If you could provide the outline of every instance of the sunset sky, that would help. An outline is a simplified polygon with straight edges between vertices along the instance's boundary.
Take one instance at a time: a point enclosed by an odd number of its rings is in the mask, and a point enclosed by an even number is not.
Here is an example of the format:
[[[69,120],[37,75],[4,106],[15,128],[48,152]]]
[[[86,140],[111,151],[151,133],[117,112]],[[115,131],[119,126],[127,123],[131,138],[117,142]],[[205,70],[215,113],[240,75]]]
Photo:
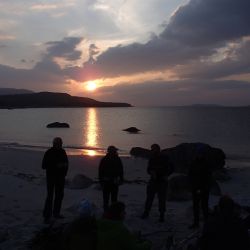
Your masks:
[[[23,88],[35,91],[47,91],[66,92],[73,95],[84,96],[104,101],[113,101],[126,102],[140,106],[187,105],[197,103],[206,104],[210,103],[228,105],[250,105],[250,0],[244,0],[92,0],[46,0],[40,1],[16,0],[0,1],[0,88]]]

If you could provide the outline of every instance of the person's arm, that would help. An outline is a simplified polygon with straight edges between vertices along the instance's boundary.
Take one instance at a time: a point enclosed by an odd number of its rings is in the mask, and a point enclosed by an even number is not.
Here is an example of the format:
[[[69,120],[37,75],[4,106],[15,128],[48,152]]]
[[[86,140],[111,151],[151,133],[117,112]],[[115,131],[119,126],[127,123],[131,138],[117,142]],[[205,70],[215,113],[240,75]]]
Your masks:
[[[148,161],[147,172],[150,176],[151,175],[154,173],[155,173],[155,171],[153,167],[152,160],[153,159],[149,159]]]
[[[103,175],[104,163],[104,158],[102,158],[99,165],[98,174],[98,178],[100,183],[101,183],[103,179]]]
[[[123,166],[122,162],[120,158],[118,158],[119,168],[119,172],[120,182],[123,183],[124,179],[124,175]]]
[[[48,151],[46,151],[43,158],[42,163],[42,169],[47,169],[48,165]]]
[[[64,157],[63,155],[64,159],[64,163],[65,175],[66,177],[68,170],[68,164],[69,166],[68,162],[69,164],[68,159],[65,149],[64,151]]]

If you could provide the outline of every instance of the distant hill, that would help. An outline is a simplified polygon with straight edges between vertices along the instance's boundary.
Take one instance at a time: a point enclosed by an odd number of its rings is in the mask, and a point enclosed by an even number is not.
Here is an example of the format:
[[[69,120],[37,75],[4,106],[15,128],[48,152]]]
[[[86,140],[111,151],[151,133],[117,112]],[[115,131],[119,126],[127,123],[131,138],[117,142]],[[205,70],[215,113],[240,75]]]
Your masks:
[[[189,106],[193,107],[225,107],[223,105],[213,104],[194,104]]]
[[[0,88],[0,96],[2,95],[6,95],[21,94],[27,94],[34,93],[33,91],[24,89],[7,88]]]
[[[0,96],[0,108],[4,109],[5,108],[42,108],[63,107],[131,107],[131,105],[127,103],[100,102],[90,98],[73,96],[65,93],[41,92],[39,93],[22,94],[4,95]]]

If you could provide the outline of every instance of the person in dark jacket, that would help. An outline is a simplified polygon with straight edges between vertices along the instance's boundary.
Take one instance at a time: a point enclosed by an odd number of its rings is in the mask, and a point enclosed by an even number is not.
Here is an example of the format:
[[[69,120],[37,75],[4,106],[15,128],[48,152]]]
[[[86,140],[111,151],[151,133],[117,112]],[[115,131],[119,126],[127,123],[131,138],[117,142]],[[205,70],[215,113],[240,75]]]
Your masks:
[[[111,202],[116,202],[117,200],[119,185],[122,184],[123,180],[123,165],[121,160],[119,156],[118,157],[117,148],[114,146],[109,146],[107,150],[107,152],[106,156],[101,159],[99,167],[99,180],[102,187],[103,195],[103,205],[104,211],[108,208],[109,204],[110,196],[111,198]]]
[[[47,196],[43,212],[44,219],[45,223],[49,223],[52,213],[55,218],[64,218],[60,213],[64,192],[65,177],[67,173],[68,169],[68,160],[67,155],[65,151],[62,147],[63,142],[61,138],[57,137],[53,141],[53,146],[45,152],[42,163],[42,168],[46,170],[47,190]],[[54,194],[55,195],[54,202],[53,200]]]
[[[159,145],[154,143],[151,147],[151,156],[148,162],[148,164],[147,171],[150,176],[150,178],[149,182],[147,186],[147,195],[146,199],[144,212],[142,216],[140,217],[143,219],[147,218],[149,215],[154,198],[155,194],[158,194],[159,206],[160,217],[159,221],[162,222],[164,221],[164,215],[166,208],[167,184],[168,186],[168,176],[172,173],[173,169],[172,166],[166,157],[166,156],[161,155],[161,150]]]
[[[191,224],[190,228],[195,228],[199,226],[200,214],[200,203],[201,205],[204,221],[208,218],[209,208],[209,196],[211,184],[212,174],[212,166],[209,166],[208,161],[206,154],[206,148],[201,145],[197,146],[197,151],[196,156],[194,160],[191,164],[189,170],[189,177],[191,188],[193,203],[193,216],[194,220],[192,226]]]
[[[244,224],[242,219],[241,219],[236,211],[236,206],[234,202],[230,197],[226,196],[221,196],[219,203],[218,208],[215,214],[208,219],[204,226],[203,231],[201,237],[199,241],[200,248],[198,249],[205,250],[220,250],[224,249],[229,250],[245,250],[250,249],[249,238],[247,229]]]

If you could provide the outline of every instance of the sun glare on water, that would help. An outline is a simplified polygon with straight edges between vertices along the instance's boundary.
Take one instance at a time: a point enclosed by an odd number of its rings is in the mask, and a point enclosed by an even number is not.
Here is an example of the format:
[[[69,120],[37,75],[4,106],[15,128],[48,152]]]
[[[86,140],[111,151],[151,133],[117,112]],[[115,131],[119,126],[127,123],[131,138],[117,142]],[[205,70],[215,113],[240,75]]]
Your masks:
[[[90,91],[95,91],[97,87],[97,84],[93,81],[88,81],[86,87],[87,90]]]

